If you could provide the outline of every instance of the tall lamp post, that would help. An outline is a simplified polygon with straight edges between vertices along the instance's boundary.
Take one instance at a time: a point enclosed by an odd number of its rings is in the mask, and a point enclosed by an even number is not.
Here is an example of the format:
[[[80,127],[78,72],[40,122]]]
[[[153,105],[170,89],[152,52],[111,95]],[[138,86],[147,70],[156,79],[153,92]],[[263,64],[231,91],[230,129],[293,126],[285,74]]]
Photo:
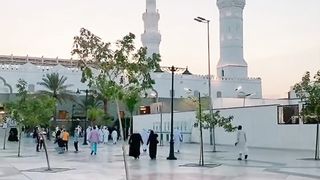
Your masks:
[[[174,148],[173,131],[173,105],[174,89],[174,73],[177,69],[177,68],[173,66],[168,69],[171,71],[172,76],[171,79],[172,77],[171,84],[171,122],[170,139],[170,146],[169,157],[168,155],[167,160],[174,160],[178,159],[174,156]]]
[[[88,96],[89,92],[97,93],[95,92],[97,91],[87,89],[83,90],[81,90],[77,89],[76,94],[80,94],[81,92],[85,92],[85,121],[84,134],[84,138],[83,145],[88,145],[87,140],[87,124],[88,116],[87,118],[88,104]]]
[[[163,146],[163,128],[162,123],[163,125],[162,119],[163,121],[162,115],[162,111],[163,103],[162,101],[159,105],[159,95],[157,90],[153,89],[151,90],[156,94],[150,94],[156,98],[157,110],[158,113],[159,111],[160,115],[160,146]]]
[[[211,119],[213,115],[213,108],[211,92],[211,73],[210,56],[210,20],[208,20],[202,17],[195,17],[194,20],[201,23],[206,23],[207,25],[207,50],[208,56],[207,54],[208,62],[208,84],[209,98],[210,102],[209,103],[209,109]],[[210,132],[210,144],[213,145],[214,145],[213,150],[214,151],[216,151],[215,142],[213,144],[213,141],[215,141],[215,135],[214,131],[215,131],[214,127],[213,127]]]
[[[162,69],[166,71],[170,71],[171,73],[171,121],[170,138],[170,146],[169,157],[168,155],[167,160],[177,160],[177,159],[174,155],[174,149],[173,132],[173,107],[174,89],[174,73],[179,70],[183,70],[185,69],[185,72],[181,74],[189,75],[191,74],[188,70],[187,68],[182,68],[172,66],[170,67],[159,67],[162,68],[158,70],[155,72],[159,72],[159,73],[163,72]]]

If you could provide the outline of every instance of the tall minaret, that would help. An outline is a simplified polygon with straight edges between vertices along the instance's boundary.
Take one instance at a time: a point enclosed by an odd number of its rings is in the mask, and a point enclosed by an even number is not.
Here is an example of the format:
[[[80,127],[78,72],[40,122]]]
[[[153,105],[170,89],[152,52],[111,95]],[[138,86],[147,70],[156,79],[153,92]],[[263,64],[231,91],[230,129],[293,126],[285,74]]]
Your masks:
[[[219,9],[220,15],[220,57],[219,61],[217,65],[217,76],[221,78],[221,77],[232,78],[247,78],[248,76],[247,68],[247,64],[243,56],[243,10],[246,3],[245,0],[217,0],[217,5]]]
[[[141,40],[144,47],[147,47],[147,57],[151,57],[153,53],[155,53],[159,54],[159,47],[161,39],[161,35],[158,30],[158,24],[160,17],[160,16],[157,9],[156,8],[156,0],[146,0],[146,11],[143,15],[144,27],[144,32],[141,36]]]

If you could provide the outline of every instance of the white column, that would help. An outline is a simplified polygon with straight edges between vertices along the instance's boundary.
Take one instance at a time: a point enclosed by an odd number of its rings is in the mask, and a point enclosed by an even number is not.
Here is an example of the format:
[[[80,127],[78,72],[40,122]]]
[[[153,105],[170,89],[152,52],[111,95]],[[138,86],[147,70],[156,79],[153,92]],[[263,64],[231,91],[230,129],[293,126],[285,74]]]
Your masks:
[[[220,57],[219,61],[217,65],[217,74],[220,78],[224,77],[229,78],[248,78],[247,69],[247,64],[243,56],[243,11],[245,4],[245,0],[217,0],[217,5],[219,9],[220,17]]]
[[[160,17],[160,16],[156,8],[156,0],[146,0],[146,11],[143,15],[144,27],[144,32],[141,36],[141,39],[143,46],[147,48],[147,56],[151,57],[153,53],[159,53],[159,47],[161,40],[161,35],[158,29],[158,24]]]

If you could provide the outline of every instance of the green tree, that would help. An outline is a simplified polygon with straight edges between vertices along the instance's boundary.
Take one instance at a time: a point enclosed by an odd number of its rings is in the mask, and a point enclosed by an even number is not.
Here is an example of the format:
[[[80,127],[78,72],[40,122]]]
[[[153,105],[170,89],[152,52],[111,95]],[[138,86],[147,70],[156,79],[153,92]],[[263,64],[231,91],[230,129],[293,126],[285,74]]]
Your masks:
[[[237,128],[232,125],[233,116],[223,117],[225,116],[220,115],[220,111],[217,111],[211,114],[213,115],[211,116],[210,112],[204,112],[203,109],[207,109],[210,107],[208,101],[202,101],[202,99],[200,96],[200,92],[198,95],[198,99],[194,98],[192,98],[193,102],[196,102],[198,105],[196,113],[197,124],[199,124],[200,134],[200,153],[199,166],[204,166],[203,142],[203,137],[202,132],[203,134],[203,128],[208,129],[208,128],[217,127],[222,127],[225,131],[229,132],[232,132],[236,130],[236,129]]]
[[[304,76],[302,77],[302,81],[298,83],[295,84],[294,89],[294,90],[297,95],[301,100],[303,104],[303,107],[300,113],[300,114],[303,118],[304,122],[309,123],[316,123],[316,140],[315,155],[315,159],[319,161],[319,133],[320,111],[320,70],[312,77],[314,78],[311,77],[310,72],[306,72]]]
[[[154,53],[152,57],[146,57],[146,48],[140,48],[136,50],[134,43],[135,35],[130,33],[115,43],[115,49],[111,50],[111,43],[102,41],[101,38],[95,35],[86,29],[82,28],[79,36],[74,37],[74,48],[72,51],[72,55],[76,55],[80,58],[79,65],[82,71],[82,82],[87,82],[89,87],[93,87],[97,89],[102,96],[111,100],[115,100],[118,114],[119,121],[121,118],[120,114],[119,101],[122,101],[125,95],[125,91],[131,87],[137,87],[142,90],[151,88],[155,81],[151,79],[150,72],[159,67],[160,56]],[[122,147],[126,173],[126,178],[128,179],[127,167],[125,153],[125,147],[124,142]],[[121,136],[124,137],[121,120],[120,125]],[[92,68],[99,70],[94,72]]]
[[[14,120],[16,120],[20,130],[18,131],[20,132],[19,137],[18,156],[20,156],[21,140],[22,126],[29,127],[34,127],[40,125],[43,127],[47,127],[49,123],[50,118],[54,108],[55,108],[55,100],[51,97],[44,95],[39,96],[29,95],[26,89],[28,84],[25,80],[19,79],[16,86],[18,89],[18,100],[14,102],[11,102],[6,105],[7,110],[11,115]],[[50,170],[49,160],[47,150],[45,145],[44,145],[48,167]]]
[[[59,73],[52,73],[50,74],[46,74],[46,75],[43,79],[42,77],[42,82],[39,82],[39,85],[43,86],[45,89],[46,90],[42,90],[38,91],[38,94],[43,95],[47,95],[54,98],[56,101],[57,102],[60,104],[65,101],[69,100],[71,101],[75,101],[74,93],[67,89],[73,86],[72,84],[66,84],[67,79],[68,78],[64,76],[60,76]],[[56,117],[57,111],[56,106],[53,112],[52,112],[54,115],[54,123],[56,123]]]
[[[61,103],[67,100],[74,100],[74,93],[67,89],[73,86],[72,84],[66,84],[67,79],[68,78],[64,76],[60,76],[59,73],[52,73],[50,74],[46,74],[46,77],[42,78],[42,82],[39,82],[39,85],[43,86],[46,90],[40,90],[39,92],[40,94],[44,94],[52,97],[56,99],[58,101],[57,102]]]
[[[124,98],[124,102],[127,108],[130,113],[130,134],[134,133],[133,132],[133,113],[136,108],[138,103],[139,103],[140,99],[140,90],[138,88],[132,87],[126,91]]]

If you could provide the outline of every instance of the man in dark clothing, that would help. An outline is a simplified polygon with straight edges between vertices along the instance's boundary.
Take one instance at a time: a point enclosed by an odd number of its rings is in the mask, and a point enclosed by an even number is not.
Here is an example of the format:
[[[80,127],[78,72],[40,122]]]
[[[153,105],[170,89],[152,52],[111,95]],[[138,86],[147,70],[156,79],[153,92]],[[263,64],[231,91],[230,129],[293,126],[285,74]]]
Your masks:
[[[159,135],[155,134],[153,130],[151,130],[150,133],[148,140],[147,145],[149,145],[149,155],[151,159],[156,159],[157,149],[157,144],[160,142],[157,140],[158,136]]]
[[[130,137],[128,143],[129,141],[129,156],[131,156],[135,158],[135,159],[139,159],[140,153],[140,145],[143,144],[142,138],[140,134],[138,133],[133,133]]]
[[[55,138],[56,138],[54,143],[57,143],[60,138],[61,134],[61,130],[59,128],[56,133]]]

